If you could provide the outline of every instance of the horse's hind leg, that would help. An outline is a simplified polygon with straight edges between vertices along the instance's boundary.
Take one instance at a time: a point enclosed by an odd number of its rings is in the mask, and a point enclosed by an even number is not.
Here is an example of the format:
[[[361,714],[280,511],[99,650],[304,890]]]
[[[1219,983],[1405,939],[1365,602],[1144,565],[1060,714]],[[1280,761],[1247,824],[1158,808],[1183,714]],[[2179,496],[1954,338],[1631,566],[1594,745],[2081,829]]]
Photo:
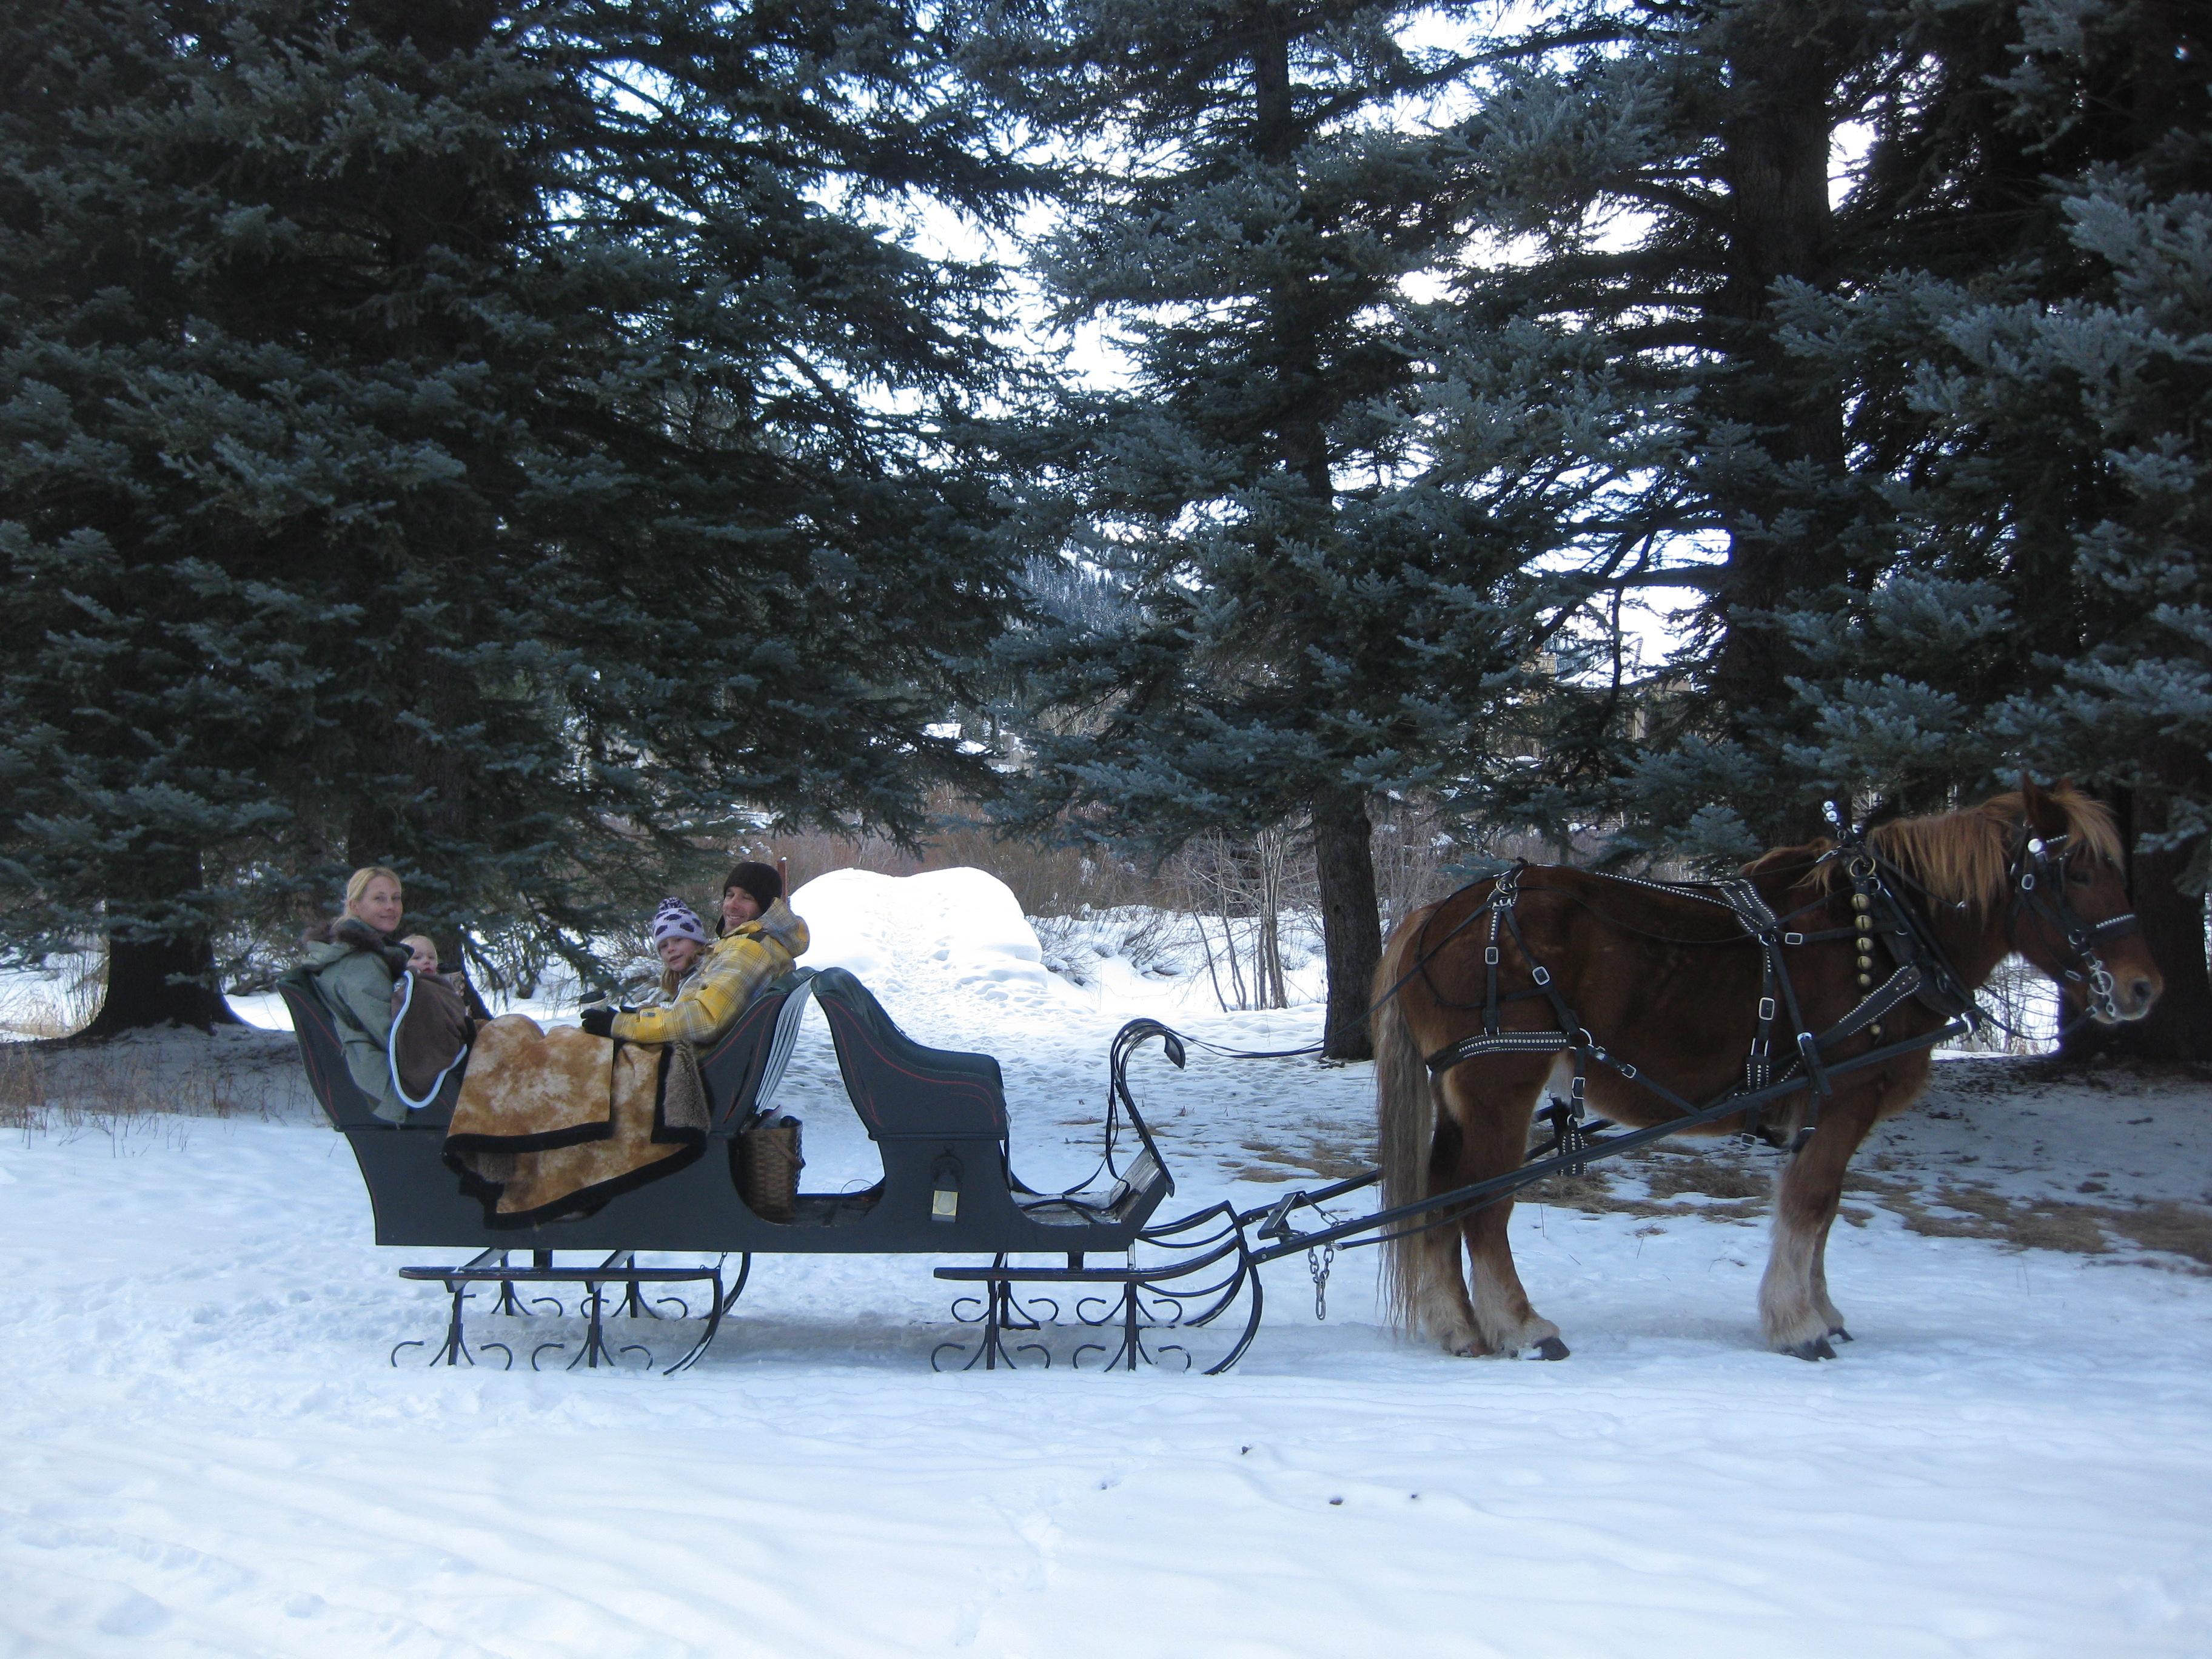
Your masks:
[[[1838,1206],[1844,1174],[1850,1159],[1872,1125],[1877,1099],[1870,1091],[1838,1099],[1828,1104],[1812,1138],[1785,1165],[1775,1202],[1772,1248],[1759,1297],[1765,1334],[1771,1347],[1808,1360],[1835,1357],[1829,1336],[1842,1334],[1843,1318],[1827,1295],[1824,1261],[1826,1239]]]
[[[1448,1223],[1431,1225],[1406,1242],[1418,1262],[1419,1287],[1410,1310],[1413,1324],[1436,1340],[1448,1352],[1470,1357],[1490,1352],[1480,1336],[1459,1261],[1459,1229]],[[1449,1107],[1437,1115],[1431,1151],[1426,1192],[1434,1194],[1465,1183],[1462,1176],[1464,1136],[1458,1122]],[[1436,1216],[1414,1218],[1408,1226],[1436,1222]]]
[[[1510,1246],[1509,1226],[1513,1203],[1507,1198],[1467,1215],[1462,1224],[1469,1263],[1474,1323],[1484,1351],[1509,1355],[1529,1350],[1547,1359],[1564,1358],[1568,1352],[1556,1325],[1534,1312],[1517,1274]],[[1457,1185],[1471,1184],[1517,1170],[1524,1160],[1535,1099],[1550,1069],[1548,1060],[1534,1067],[1520,1060],[1510,1071],[1502,1066],[1483,1079],[1483,1105],[1480,1111],[1448,1082],[1445,1095],[1446,1111],[1462,1121],[1463,1146]]]

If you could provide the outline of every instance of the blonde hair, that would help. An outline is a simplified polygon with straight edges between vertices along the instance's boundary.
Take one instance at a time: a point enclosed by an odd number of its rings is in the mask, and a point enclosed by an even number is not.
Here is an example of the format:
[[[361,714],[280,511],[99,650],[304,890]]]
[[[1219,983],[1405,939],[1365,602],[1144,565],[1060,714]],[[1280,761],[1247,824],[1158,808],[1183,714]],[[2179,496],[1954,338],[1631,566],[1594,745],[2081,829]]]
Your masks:
[[[359,868],[349,878],[344,889],[344,903],[346,910],[350,911],[364,893],[368,885],[377,878],[387,878],[404,893],[404,884],[398,872],[386,866],[374,866]]]
[[[398,942],[410,946],[418,944],[427,946],[431,956],[434,958],[439,953],[435,941],[428,934],[416,933],[401,937]]]

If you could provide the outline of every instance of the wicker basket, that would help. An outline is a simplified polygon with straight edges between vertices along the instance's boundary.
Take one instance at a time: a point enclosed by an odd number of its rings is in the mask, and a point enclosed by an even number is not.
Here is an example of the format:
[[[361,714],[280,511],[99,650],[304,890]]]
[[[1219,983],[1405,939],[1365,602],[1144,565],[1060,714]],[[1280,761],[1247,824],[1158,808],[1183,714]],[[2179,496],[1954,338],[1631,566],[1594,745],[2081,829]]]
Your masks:
[[[801,1124],[788,1115],[759,1122],[740,1132],[738,1137],[740,1195],[753,1212],[766,1221],[787,1224],[795,1218],[799,1176],[805,1163],[801,1152]]]

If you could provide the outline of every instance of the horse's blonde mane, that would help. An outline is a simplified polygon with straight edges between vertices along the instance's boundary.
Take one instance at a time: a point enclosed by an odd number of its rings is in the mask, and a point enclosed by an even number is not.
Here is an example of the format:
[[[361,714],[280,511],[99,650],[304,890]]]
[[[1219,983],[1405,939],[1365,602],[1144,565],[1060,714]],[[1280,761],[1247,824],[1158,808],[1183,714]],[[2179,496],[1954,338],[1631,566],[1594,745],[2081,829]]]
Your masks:
[[[2011,790],[1972,807],[1948,813],[1893,820],[1868,833],[1874,848],[1937,900],[1986,910],[2002,903],[2007,896],[2012,836],[2028,811],[2023,793]],[[2123,854],[2120,837],[2108,807],[2063,784],[2044,793],[2044,799],[2064,815],[2065,834],[2087,848],[2094,858],[2117,866]],[[1827,851],[1834,843],[1822,839],[1806,848],[1771,852],[1745,868],[1748,873]],[[1838,864],[1833,860],[1815,865],[1804,879],[1805,885],[1830,890],[1846,878]]]

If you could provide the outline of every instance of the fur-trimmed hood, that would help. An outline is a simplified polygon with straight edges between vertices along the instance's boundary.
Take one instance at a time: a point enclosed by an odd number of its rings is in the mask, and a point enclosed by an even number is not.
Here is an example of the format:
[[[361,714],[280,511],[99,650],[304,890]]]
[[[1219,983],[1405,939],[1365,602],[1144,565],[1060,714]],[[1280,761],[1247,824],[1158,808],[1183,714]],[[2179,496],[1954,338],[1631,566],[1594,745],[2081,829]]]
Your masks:
[[[309,928],[301,937],[301,944],[309,971],[319,971],[357,951],[380,957],[394,974],[405,971],[410,954],[407,948],[352,915],[344,915]]]

